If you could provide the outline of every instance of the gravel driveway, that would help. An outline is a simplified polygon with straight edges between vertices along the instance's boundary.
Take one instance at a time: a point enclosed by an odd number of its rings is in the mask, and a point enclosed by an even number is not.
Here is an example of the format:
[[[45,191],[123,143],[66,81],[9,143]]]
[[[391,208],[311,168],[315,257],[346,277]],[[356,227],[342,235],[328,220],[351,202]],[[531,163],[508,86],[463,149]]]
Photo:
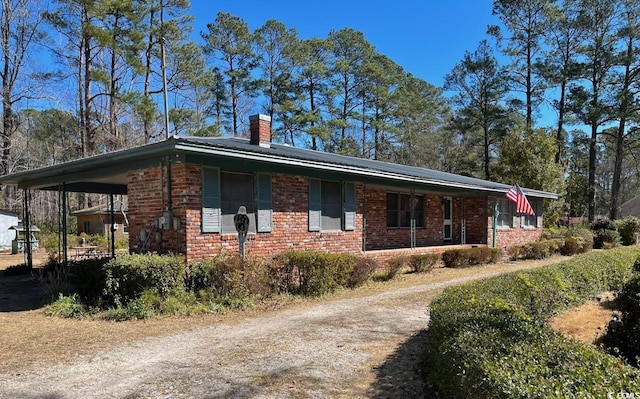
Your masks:
[[[40,399],[93,398],[408,398],[426,396],[419,368],[419,351],[424,342],[424,331],[429,321],[428,304],[446,286],[526,267],[513,265],[506,268],[480,268],[470,277],[459,277],[442,282],[419,285],[356,298],[323,300],[306,307],[269,312],[262,315],[183,332],[162,338],[149,338],[108,350],[78,358],[72,364],[61,364],[0,374],[0,398],[36,398]]]

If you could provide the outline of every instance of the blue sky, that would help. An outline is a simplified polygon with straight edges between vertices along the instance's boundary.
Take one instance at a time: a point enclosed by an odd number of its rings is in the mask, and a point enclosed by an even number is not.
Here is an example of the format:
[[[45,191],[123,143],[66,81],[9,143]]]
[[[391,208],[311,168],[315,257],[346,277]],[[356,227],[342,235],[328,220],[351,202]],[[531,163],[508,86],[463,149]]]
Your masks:
[[[352,28],[362,32],[367,40],[382,54],[386,55],[410,73],[436,86],[442,86],[444,77],[462,58],[465,52],[475,50],[480,41],[487,38],[486,29],[488,24],[497,24],[499,19],[491,14],[492,0],[401,0],[391,1],[373,0],[369,1],[355,0],[327,0],[320,2],[309,2],[302,0],[274,0],[270,1],[244,0],[191,0],[191,14],[195,16],[193,36],[200,42],[200,32],[206,30],[206,24],[212,22],[220,10],[239,17],[246,21],[252,31],[261,26],[269,19],[274,19],[297,31],[300,38],[326,37],[332,29]]]

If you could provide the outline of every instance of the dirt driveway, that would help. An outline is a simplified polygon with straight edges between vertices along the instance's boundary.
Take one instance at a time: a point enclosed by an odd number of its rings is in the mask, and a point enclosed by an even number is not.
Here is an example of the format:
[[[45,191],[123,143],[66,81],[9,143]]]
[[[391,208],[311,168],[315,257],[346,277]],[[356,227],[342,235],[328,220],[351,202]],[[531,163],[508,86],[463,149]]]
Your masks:
[[[411,276],[402,281],[372,289],[359,290],[278,310],[221,319],[208,325],[188,326],[170,334],[139,338],[89,351],[59,363],[49,362],[14,368],[0,374],[0,398],[39,398],[43,399],[84,398],[407,398],[427,396],[420,376],[419,353],[424,343],[424,332],[429,320],[428,305],[447,286],[516,270],[533,268],[556,260],[543,262],[519,262],[515,264],[500,264],[464,270],[437,269],[428,274]],[[0,322],[9,322],[10,318],[0,314]],[[82,329],[87,325],[77,321],[70,321]],[[10,315],[16,319],[21,315],[17,312]],[[11,347],[0,347],[4,351],[11,351]]]

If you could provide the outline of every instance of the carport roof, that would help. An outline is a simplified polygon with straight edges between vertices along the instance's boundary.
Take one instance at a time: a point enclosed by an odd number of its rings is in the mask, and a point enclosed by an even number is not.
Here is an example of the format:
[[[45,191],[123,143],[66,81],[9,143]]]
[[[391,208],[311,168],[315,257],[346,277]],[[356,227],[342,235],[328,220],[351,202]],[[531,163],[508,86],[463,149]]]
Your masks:
[[[197,156],[203,159],[239,160],[283,171],[298,169],[350,175],[353,180],[361,180],[382,185],[394,183],[426,188],[438,192],[467,192],[471,194],[505,194],[512,186],[485,180],[422,168],[322,152],[272,143],[269,148],[252,144],[245,138],[221,138],[179,137],[175,136],[164,141],[86,158],[0,177],[0,184],[32,189],[57,190],[64,184],[66,191],[75,191],[101,193],[127,194],[127,172],[157,164],[158,160],[168,156],[179,161],[189,156]],[[523,188],[526,195],[541,198],[558,198],[557,194]]]

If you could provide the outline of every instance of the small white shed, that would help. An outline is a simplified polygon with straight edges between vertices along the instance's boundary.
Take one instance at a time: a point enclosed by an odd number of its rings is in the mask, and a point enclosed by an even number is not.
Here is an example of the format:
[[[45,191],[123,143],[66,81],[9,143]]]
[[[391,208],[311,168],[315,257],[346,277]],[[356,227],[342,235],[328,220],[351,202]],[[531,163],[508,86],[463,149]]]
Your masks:
[[[5,210],[0,210],[0,250],[6,250],[12,248],[12,242],[16,235],[16,231],[8,228],[18,225],[19,223],[18,213],[13,212]]]

